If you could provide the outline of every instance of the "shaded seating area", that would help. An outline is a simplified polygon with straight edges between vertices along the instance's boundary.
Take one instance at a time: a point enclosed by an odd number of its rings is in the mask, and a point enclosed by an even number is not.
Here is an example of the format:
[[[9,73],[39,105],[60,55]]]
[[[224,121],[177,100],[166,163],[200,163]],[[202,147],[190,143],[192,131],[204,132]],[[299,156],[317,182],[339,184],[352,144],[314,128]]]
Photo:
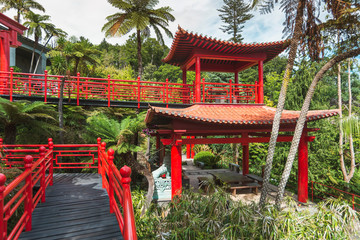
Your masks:
[[[230,184],[231,190],[235,193],[241,189],[252,189],[256,191],[261,187],[262,181],[261,177],[254,175],[248,171],[250,163],[249,158],[249,146],[253,143],[267,143],[270,139],[272,124],[276,109],[259,104],[226,104],[196,104],[187,108],[181,109],[150,107],[145,120],[148,127],[152,131],[152,135],[156,136],[159,148],[170,147],[171,153],[171,196],[180,195],[182,190],[182,145],[205,144],[217,144],[240,143],[242,146],[242,162],[241,171],[245,178],[232,182],[218,174],[208,172],[206,176],[213,175],[215,182],[217,177]],[[308,198],[308,143],[313,141],[315,137],[308,134],[320,130],[316,128],[308,128],[307,124],[303,131],[299,146],[298,163],[298,201],[303,202],[307,202]],[[295,129],[296,122],[301,112],[284,110],[282,116],[280,127],[280,133],[277,140],[279,142],[291,142],[293,137],[292,134]],[[316,110],[308,112],[306,122],[313,121],[337,115],[338,110]],[[235,166],[231,166],[236,170],[232,172],[239,175]],[[219,169],[218,172],[225,171],[230,172],[230,170]],[[251,182],[244,184],[247,179],[251,179]],[[188,138],[188,136],[195,136],[195,138]]]

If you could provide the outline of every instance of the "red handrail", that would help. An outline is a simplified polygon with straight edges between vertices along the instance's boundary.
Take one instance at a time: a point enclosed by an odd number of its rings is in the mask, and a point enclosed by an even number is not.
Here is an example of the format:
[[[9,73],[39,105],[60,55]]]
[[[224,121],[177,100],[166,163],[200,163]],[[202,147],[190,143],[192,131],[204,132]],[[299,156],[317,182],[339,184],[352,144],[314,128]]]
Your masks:
[[[136,240],[137,238],[133,208],[131,196],[130,184],[131,180],[130,176],[131,174],[131,169],[127,166],[122,167],[119,171],[116,167],[113,162],[114,156],[114,149],[109,149],[106,153],[106,143],[104,142],[100,144],[101,140],[102,139],[98,139],[98,143],[100,151],[99,158],[99,166],[101,166],[101,171],[103,182],[103,187],[105,187],[107,191],[109,196],[110,208],[110,213],[115,213],[121,231],[123,235],[124,239],[131,240]],[[123,211],[119,210],[122,206]]]
[[[143,81],[139,78],[135,80],[129,80],[111,79],[110,75],[106,78],[100,78],[80,77],[79,72],[76,77],[75,75],[65,79],[64,92],[64,98],[75,99],[78,106],[80,103],[80,99],[97,100],[102,100],[106,101],[108,106],[111,107],[111,100],[116,101],[135,101],[140,109],[140,102],[161,102],[167,105],[174,103],[178,104],[199,102],[210,103],[216,102],[227,103],[237,102],[238,103],[258,103],[259,99],[259,88],[258,84],[236,84],[231,82],[227,83],[211,83],[204,80],[190,84],[163,82],[153,82]],[[60,83],[64,76],[44,74],[34,74],[13,72],[13,68],[8,72],[0,72],[4,79],[6,79],[6,84],[0,86],[0,93],[10,96],[10,101],[13,100],[14,95],[21,96],[42,96],[47,103],[49,97],[58,98],[60,93]]]
[[[118,170],[113,162],[114,151],[111,149],[106,153],[106,143],[102,143],[99,137],[96,144],[58,144],[54,145],[51,138],[48,139],[47,149],[42,145],[35,144],[29,145],[4,145],[0,137],[0,149],[5,155],[2,159],[9,169],[15,166],[26,169],[5,188],[6,177],[0,173],[0,240],[5,239],[17,239],[24,228],[27,231],[31,230],[31,214],[40,200],[45,202],[45,190],[48,186],[53,184],[53,168],[65,169],[70,168],[98,168],[98,173],[101,174],[103,187],[107,190],[110,202],[110,212],[115,213],[121,231],[125,240],[137,240],[134,215],[131,196],[130,186],[131,178],[131,169],[126,166]],[[7,235],[7,222],[23,202],[26,209],[11,232]],[[83,163],[75,162],[64,162],[63,158],[61,162],[57,161],[59,157],[82,157],[81,156],[92,157],[92,161]],[[5,197],[19,187],[21,188],[4,204]],[[33,195],[33,187],[36,183],[40,183],[40,189]],[[95,148],[93,149],[77,149],[79,148]],[[33,158],[38,159],[32,164]],[[18,160],[23,158],[23,162]],[[33,155],[25,155],[29,153]]]
[[[312,201],[314,201],[314,197],[323,200],[326,198],[324,197],[342,198],[350,203],[351,203],[353,209],[359,211],[360,209],[360,196],[340,189],[323,184],[318,182],[312,181],[311,182],[311,189]],[[328,190],[325,191],[321,190],[320,188],[316,188],[316,185],[318,185]],[[318,192],[320,192],[319,193],[315,193]]]
[[[50,169],[52,158],[52,149],[45,150],[47,149],[43,146],[39,148],[40,158],[33,163],[33,158],[30,154],[24,157],[23,162],[25,169],[23,173],[22,173],[6,186],[5,187],[6,177],[4,174],[0,174],[0,239],[17,239],[23,230],[30,231],[31,229],[32,213],[40,200],[43,202],[45,201],[45,190],[48,185],[51,184],[53,176]],[[24,211],[13,229],[8,234],[8,222],[22,204],[24,204]],[[35,193],[33,188],[38,181],[40,183],[40,187]],[[7,197],[10,198],[5,202]]]

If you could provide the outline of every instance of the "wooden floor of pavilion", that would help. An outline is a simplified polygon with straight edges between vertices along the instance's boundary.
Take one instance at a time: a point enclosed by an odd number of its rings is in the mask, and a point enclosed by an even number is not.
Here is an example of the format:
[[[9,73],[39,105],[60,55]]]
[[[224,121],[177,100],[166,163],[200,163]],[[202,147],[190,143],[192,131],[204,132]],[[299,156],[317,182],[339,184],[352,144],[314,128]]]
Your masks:
[[[33,212],[32,230],[28,232],[24,232],[20,235],[20,239],[32,239],[36,240],[45,239],[49,240],[62,239],[85,239],[89,240],[96,239],[123,239],[115,215],[109,213],[109,198],[105,189],[102,188],[100,175],[89,173],[63,173],[61,174],[54,174],[54,186],[49,186],[46,190],[46,202],[39,204]]]

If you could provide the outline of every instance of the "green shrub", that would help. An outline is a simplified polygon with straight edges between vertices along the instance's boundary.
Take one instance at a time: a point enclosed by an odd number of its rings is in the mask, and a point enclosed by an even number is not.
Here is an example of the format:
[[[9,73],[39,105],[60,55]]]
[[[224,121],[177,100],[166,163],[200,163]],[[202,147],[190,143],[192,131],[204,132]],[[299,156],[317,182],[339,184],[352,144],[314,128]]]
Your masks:
[[[208,151],[202,151],[198,153],[197,153],[194,158],[194,163],[196,164],[198,162],[202,162],[204,163],[206,167],[214,167],[219,160],[219,158],[217,157],[212,153]]]

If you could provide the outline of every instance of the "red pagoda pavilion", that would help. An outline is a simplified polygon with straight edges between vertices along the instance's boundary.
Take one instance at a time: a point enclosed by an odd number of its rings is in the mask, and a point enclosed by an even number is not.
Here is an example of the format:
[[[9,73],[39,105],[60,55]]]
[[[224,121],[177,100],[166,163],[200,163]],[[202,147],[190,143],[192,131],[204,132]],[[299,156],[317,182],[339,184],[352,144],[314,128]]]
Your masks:
[[[217,40],[188,32],[179,27],[169,53],[162,61],[173,65],[180,66],[183,71],[183,82],[186,83],[186,71],[196,71],[195,90],[195,104],[184,109],[153,107],[149,108],[145,121],[148,127],[154,131],[159,143],[161,141],[163,145],[171,147],[171,185],[172,197],[181,193],[182,185],[182,161],[181,146],[190,144],[241,143],[243,149],[242,164],[242,171],[244,175],[249,173],[249,144],[269,141],[276,108],[265,106],[263,100],[263,64],[275,57],[288,47],[289,41],[284,41],[268,43],[248,44],[234,43]],[[224,72],[234,72],[234,86],[228,88],[230,92],[228,102],[224,104],[208,103],[201,103],[205,95],[211,93],[201,81],[200,75],[201,71]],[[308,197],[308,143],[315,139],[307,133],[319,130],[305,127],[299,146],[298,163],[298,201],[307,203]],[[300,112],[284,110],[281,120],[278,142],[291,142],[293,137],[289,133],[294,132]],[[256,65],[258,65],[258,82],[254,83],[255,103],[246,103],[249,98],[244,98],[244,92],[248,91],[249,87],[239,83],[238,72]],[[307,122],[313,121],[337,115],[338,110],[321,110],[317,111],[308,111]],[[225,136],[222,138],[206,138],[209,136]],[[189,138],[188,136],[200,136],[203,138]]]

